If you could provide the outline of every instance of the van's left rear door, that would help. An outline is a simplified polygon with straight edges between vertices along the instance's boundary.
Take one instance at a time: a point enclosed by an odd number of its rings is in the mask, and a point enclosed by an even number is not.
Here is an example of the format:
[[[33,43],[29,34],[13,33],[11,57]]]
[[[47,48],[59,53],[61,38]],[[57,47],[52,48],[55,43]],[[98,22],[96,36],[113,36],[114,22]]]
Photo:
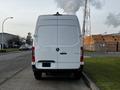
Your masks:
[[[37,63],[36,66],[38,69],[57,69],[57,50],[56,52],[57,44],[57,40],[58,42],[57,37],[58,39],[57,32],[58,34],[57,29],[57,18],[53,18],[55,19],[47,19],[40,22],[43,23],[39,26],[38,33],[38,41],[37,39],[38,45],[36,46],[37,48],[35,49],[37,49],[35,54],[36,54]]]

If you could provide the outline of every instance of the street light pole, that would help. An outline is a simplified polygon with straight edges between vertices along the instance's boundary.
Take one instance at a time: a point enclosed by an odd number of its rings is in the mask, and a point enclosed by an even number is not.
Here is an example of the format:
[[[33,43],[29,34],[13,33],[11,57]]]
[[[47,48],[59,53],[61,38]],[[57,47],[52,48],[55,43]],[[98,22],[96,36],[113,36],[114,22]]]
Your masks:
[[[6,17],[2,23],[2,29],[1,42],[1,48],[3,51],[4,47],[4,26],[5,22],[9,19],[13,19],[13,17],[7,17],[7,19]]]

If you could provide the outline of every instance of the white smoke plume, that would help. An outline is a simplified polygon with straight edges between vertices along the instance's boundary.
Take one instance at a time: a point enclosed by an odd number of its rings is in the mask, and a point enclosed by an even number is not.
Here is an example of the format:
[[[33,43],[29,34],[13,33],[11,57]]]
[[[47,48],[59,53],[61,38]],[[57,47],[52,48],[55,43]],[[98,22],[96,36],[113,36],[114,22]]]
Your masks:
[[[55,2],[56,2],[58,7],[64,10],[64,12],[66,12],[68,14],[75,14],[79,9],[79,8],[84,6],[85,2],[85,0],[55,0]],[[102,9],[100,8],[104,5],[102,4],[104,0],[90,0],[91,5],[98,9]]]
[[[90,0],[92,6],[93,6],[97,9],[101,9],[104,5],[105,4],[105,0]],[[84,1],[85,0],[83,0],[83,1]]]
[[[109,14],[107,17],[106,24],[109,26],[114,26],[112,27],[116,28],[120,26],[120,13],[116,14],[110,13]]]
[[[80,6],[84,6],[82,5],[84,4],[82,0],[55,0],[57,3],[58,7],[64,10],[64,12],[68,13],[69,14],[74,14],[79,10]]]

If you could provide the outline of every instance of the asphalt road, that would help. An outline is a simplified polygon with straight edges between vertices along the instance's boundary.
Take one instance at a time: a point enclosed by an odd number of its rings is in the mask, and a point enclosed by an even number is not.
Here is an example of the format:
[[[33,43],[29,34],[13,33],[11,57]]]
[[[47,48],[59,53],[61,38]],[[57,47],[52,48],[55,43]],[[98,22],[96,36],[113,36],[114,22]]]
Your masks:
[[[34,79],[34,78],[30,63],[31,63],[31,52],[29,51],[25,52],[21,52],[11,53],[3,55],[0,56],[0,90],[90,90],[86,85],[83,80],[82,77],[80,80],[76,80],[71,77],[57,76],[50,76],[42,75],[44,76],[43,80],[38,81]]]

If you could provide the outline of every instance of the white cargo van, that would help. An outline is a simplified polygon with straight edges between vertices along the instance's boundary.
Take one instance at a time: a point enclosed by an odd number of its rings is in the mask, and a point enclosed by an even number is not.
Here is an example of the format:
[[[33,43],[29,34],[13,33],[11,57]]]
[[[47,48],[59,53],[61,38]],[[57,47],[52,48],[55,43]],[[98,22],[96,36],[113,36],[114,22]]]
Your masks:
[[[76,15],[62,15],[58,13],[54,15],[43,15],[39,16],[37,21],[36,28],[34,36],[34,44],[32,50],[32,67],[34,74],[35,78],[38,80],[40,80],[44,71],[44,73],[51,72],[62,72],[60,73],[67,72],[73,72],[76,78],[80,78],[84,63],[83,58],[83,50],[81,32],[80,27],[78,19]]]

